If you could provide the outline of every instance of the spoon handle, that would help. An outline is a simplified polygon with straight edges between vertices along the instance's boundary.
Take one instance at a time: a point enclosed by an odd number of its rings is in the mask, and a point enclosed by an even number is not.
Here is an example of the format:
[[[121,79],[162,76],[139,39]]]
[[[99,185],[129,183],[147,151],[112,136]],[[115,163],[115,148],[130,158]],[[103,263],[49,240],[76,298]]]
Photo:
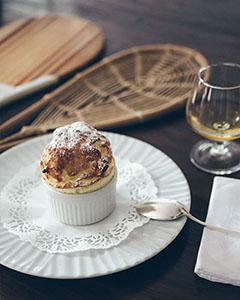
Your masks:
[[[183,207],[180,209],[183,214],[193,221],[208,228],[212,230],[218,231],[224,233],[229,233],[240,234],[240,231],[236,230],[227,229],[217,226],[210,224],[200,220],[194,216]]]

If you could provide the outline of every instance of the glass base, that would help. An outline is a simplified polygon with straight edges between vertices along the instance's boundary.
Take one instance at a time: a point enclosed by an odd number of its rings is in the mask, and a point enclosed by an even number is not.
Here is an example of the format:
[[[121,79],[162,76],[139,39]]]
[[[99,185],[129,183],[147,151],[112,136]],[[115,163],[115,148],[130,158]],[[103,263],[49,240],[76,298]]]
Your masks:
[[[209,173],[220,175],[229,174],[236,172],[240,170],[240,144],[233,142],[219,142],[206,140],[202,140],[194,145],[191,151],[190,155],[190,159],[193,164],[198,168]]]

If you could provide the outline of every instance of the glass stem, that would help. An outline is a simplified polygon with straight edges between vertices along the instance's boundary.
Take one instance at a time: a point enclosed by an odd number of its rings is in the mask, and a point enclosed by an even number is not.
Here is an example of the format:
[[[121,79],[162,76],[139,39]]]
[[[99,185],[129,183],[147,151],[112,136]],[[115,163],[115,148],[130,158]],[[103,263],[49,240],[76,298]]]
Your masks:
[[[214,156],[225,156],[228,151],[229,151],[228,148],[228,144],[230,144],[226,141],[215,141],[210,151],[211,155]]]

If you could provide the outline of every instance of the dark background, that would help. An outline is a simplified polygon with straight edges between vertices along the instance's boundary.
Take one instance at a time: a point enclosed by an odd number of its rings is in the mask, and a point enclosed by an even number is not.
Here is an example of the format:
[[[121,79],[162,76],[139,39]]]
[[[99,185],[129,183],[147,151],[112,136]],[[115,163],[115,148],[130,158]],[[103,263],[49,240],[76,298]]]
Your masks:
[[[191,0],[135,0],[78,0],[40,1],[28,0],[12,1],[7,0],[1,6],[1,19],[2,25],[23,16],[40,15],[50,12],[74,14],[87,18],[99,24],[103,29],[107,38],[106,48],[99,58],[132,46],[153,43],[174,43],[194,48],[203,53],[211,63],[223,61],[234,62],[240,62],[240,0],[215,0],[209,1]],[[70,299],[138,299],[142,300],[149,299],[240,299],[240,288],[222,284],[213,283],[200,278],[193,273],[202,232],[202,228],[189,221],[180,235],[171,245],[158,255],[150,260],[132,269],[115,274],[95,279],[75,280],[55,280],[36,278],[13,271],[2,266],[0,268],[0,299]],[[189,161],[189,154],[192,144],[201,138],[193,134],[185,119],[184,108],[178,111],[167,115],[153,121],[129,127],[115,129],[114,131],[139,138],[155,146],[165,152],[181,167],[189,182],[192,194],[192,212],[197,216],[204,219],[206,215],[213,177],[196,169]],[[10,105],[1,111],[1,122],[40,97],[28,98],[18,104]],[[230,177],[240,178],[239,172]]]

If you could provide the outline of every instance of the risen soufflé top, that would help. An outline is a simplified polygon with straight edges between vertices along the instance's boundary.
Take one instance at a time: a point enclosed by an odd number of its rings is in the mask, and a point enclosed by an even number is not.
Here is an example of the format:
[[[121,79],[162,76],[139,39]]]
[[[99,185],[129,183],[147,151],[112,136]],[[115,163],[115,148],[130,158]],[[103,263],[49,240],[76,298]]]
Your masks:
[[[53,132],[53,137],[50,143],[45,148],[42,155],[40,164],[41,174],[44,180],[53,187],[60,189],[74,189],[87,187],[97,183],[107,177],[110,179],[114,176],[114,169],[115,165],[110,143],[108,139],[94,128],[84,122],[76,122],[57,129]]]

